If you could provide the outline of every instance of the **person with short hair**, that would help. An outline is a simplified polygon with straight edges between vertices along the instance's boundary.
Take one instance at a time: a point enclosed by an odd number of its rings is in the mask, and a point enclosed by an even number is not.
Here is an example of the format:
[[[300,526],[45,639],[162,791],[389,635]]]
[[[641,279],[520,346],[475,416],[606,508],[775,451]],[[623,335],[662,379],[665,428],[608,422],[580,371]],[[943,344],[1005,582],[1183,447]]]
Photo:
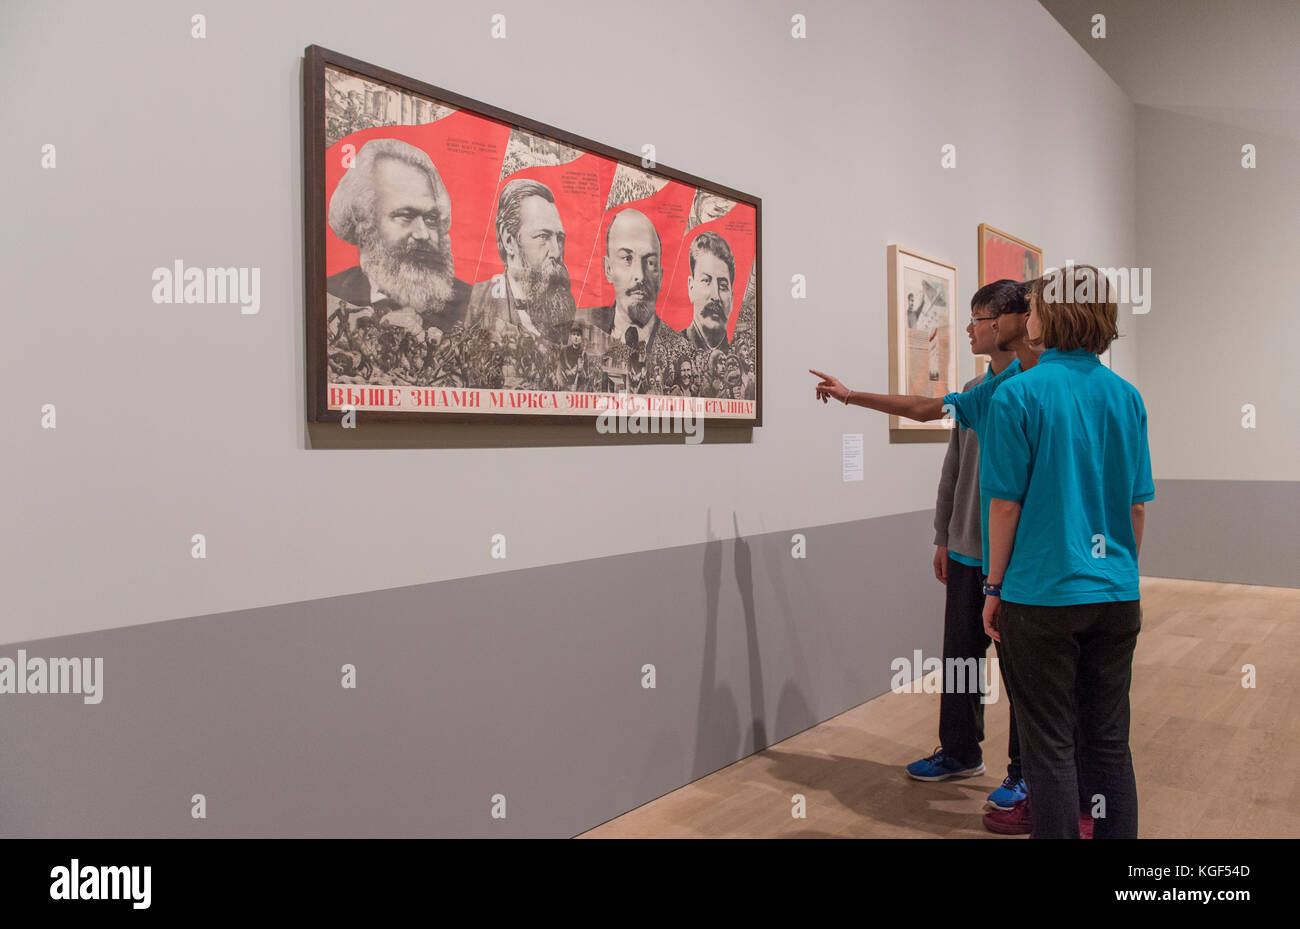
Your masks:
[[[983,556],[979,483],[979,440],[972,428],[953,429],[943,467],[936,501],[934,573],[946,587],[943,645],[945,668],[949,662],[984,661],[991,641],[983,627]],[[935,753],[908,766],[905,772],[915,780],[934,781],[981,775],[985,770],[980,743],[984,740],[984,699],[982,678],[978,689],[956,688],[959,692],[944,692],[940,698],[939,731],[940,744]],[[1002,279],[979,289],[971,298],[971,317],[967,329],[973,354],[990,356],[990,369],[967,383],[962,392],[969,392],[984,381],[996,378],[1016,359],[1013,350],[999,347],[995,324],[1001,314],[1018,309],[1024,304],[1020,284]],[[1014,705],[1010,708],[1007,777],[988,797],[989,805],[1008,811],[1027,796],[1022,774]]]
[[[1132,657],[1141,622],[1138,558],[1145,521],[1145,502],[1154,498],[1145,406],[1137,389],[1098,361],[1117,335],[1117,310],[1108,281],[1095,267],[1072,266],[1045,274],[1029,290],[1028,340],[1044,348],[1039,365],[1003,385],[994,398],[982,443],[981,492],[990,498],[984,628],[1009,657],[1004,671],[1015,696],[1034,838],[1079,838],[1079,783],[1085,776],[1095,790],[1093,834],[1096,838],[1137,838],[1137,794],[1129,742]]]
[[[817,397],[825,403],[830,396],[851,404],[923,422],[936,419],[950,411],[961,432],[975,435],[977,474],[985,467],[988,452],[982,440],[989,408],[999,387],[1037,363],[1038,353],[1028,342],[1024,325],[1028,312],[1025,284],[1001,279],[976,293],[994,317],[988,322],[992,344],[997,352],[1014,356],[1002,369],[961,392],[952,392],[940,398],[911,395],[877,394],[851,391],[834,377],[811,369],[811,373],[824,379],[816,387]],[[948,739],[953,743],[908,766],[908,774],[916,779],[931,780],[978,776],[985,771],[977,739],[972,748],[969,730],[975,726],[973,719],[968,727],[956,723]],[[1016,820],[995,830],[1018,833],[1030,831],[1024,799],[1025,787],[1017,769],[1019,760],[1012,751],[1007,779],[989,795],[988,803],[996,808],[989,816],[1008,811]],[[988,499],[980,492],[975,530],[979,532],[979,565],[965,581],[982,583],[987,567],[987,525]],[[945,617],[945,649],[964,650],[974,648],[970,643],[949,642]],[[1011,749],[1015,746],[1016,722],[1012,718]],[[941,701],[941,744],[944,740],[943,705]],[[976,607],[973,599],[963,610],[964,615]],[[954,617],[953,626],[960,627],[963,620]],[[965,546],[976,549],[974,537]],[[977,496],[973,484],[968,493]]]

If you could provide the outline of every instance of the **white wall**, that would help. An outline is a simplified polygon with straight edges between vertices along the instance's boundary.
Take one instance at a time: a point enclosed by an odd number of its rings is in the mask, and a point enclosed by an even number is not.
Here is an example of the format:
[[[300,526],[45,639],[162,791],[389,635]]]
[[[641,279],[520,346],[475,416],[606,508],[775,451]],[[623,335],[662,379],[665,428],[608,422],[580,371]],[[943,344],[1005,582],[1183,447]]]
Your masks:
[[[1294,277],[1300,244],[1300,141],[1145,105],[1138,108],[1139,254],[1153,274],[1152,312],[1141,321],[1144,342],[1140,384],[1148,408],[1153,467],[1157,479],[1296,481],[1300,478],[1300,374],[1296,359],[1300,336],[1300,310]],[[1257,167],[1242,167],[1242,145],[1256,146]],[[1244,404],[1256,407],[1256,428],[1242,428]]]
[[[1046,260],[1129,266],[1135,257],[1135,106],[1038,4],[1016,1],[910,0],[875,4],[665,1],[655,4],[573,2],[204,2],[208,38],[190,39],[190,8],[163,1],[124,4],[7,2],[0,10],[3,158],[4,249],[10,298],[0,356],[6,376],[3,569],[7,604],[0,639],[11,641],[652,549],[734,534],[731,511],[745,534],[931,508],[943,446],[889,446],[884,416],[815,403],[810,366],[832,371],[856,389],[886,389],[885,252],[895,242],[957,262],[963,305],[976,287],[976,225],[985,221],[1046,247]],[[329,451],[307,448],[303,406],[300,58],[312,42],[629,151],[653,141],[663,163],[763,197],[765,422],[749,444],[610,446],[593,433],[587,446]],[[250,265],[262,268],[262,312],[247,318],[232,307],[153,305],[150,270],[179,258],[192,265]],[[865,432],[867,481],[840,483],[840,433]],[[1115,348],[1116,369],[1132,377],[1137,348],[1131,338]],[[1257,352],[1272,336],[1232,318],[1229,324]],[[489,535],[507,534],[509,561],[489,559]],[[808,15],[808,39],[790,39],[792,9]],[[489,38],[489,15],[507,14],[508,39]],[[789,298],[791,274],[808,275],[808,300]],[[43,403],[57,403],[58,429],[38,427]],[[206,533],[208,559],[191,560],[189,537]],[[940,146],[957,145],[958,169],[940,169]],[[40,146],[57,144],[57,169],[40,169]]]

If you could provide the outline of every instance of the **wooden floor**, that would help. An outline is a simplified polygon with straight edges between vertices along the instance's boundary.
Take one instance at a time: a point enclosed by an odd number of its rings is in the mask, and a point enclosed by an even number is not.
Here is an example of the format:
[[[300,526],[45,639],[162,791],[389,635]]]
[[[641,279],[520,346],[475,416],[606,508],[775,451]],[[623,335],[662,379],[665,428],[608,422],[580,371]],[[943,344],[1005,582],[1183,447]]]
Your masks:
[[[1300,837],[1300,590],[1146,578],[1142,583],[1144,619],[1134,658],[1131,740],[1139,794],[1139,832],[1142,837]],[[902,767],[930,753],[937,743],[939,695],[888,693],[591,830],[583,837],[931,837],[1004,838],[987,833],[980,824],[984,800],[1005,774],[1008,715],[1005,698],[986,707],[985,776],[930,784],[908,780]],[[807,819],[791,817],[791,796],[805,794]],[[1255,688],[1243,687],[1243,665],[1255,666]]]

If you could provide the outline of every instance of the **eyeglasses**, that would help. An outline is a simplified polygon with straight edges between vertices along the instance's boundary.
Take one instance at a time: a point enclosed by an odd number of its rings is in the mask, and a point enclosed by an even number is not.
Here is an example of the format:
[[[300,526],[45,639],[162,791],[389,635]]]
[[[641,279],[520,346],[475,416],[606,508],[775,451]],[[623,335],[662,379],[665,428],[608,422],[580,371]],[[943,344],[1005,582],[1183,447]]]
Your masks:
[[[982,321],[994,320],[998,318],[997,316],[989,316],[979,317],[971,316],[971,323]]]

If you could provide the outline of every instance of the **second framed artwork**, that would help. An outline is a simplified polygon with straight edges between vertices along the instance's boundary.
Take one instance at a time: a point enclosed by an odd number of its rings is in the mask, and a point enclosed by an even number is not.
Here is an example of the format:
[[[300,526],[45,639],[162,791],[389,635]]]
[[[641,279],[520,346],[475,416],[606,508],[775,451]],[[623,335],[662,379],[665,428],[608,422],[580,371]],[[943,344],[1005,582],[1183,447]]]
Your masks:
[[[978,286],[982,287],[994,281],[1006,279],[1017,281],[1033,280],[1042,274],[1042,249],[1028,242],[982,222],[978,227]],[[982,354],[977,357],[976,370],[977,374],[985,373],[989,363],[989,357]]]
[[[1042,275],[1042,249],[1008,233],[1004,232],[982,222],[978,227],[979,287],[998,280],[1030,281]]]
[[[957,289],[957,269],[955,265],[896,245],[889,245],[887,255],[888,268],[889,360],[890,392],[938,398],[961,388],[958,378],[956,293]],[[947,441],[952,425],[951,420],[917,423],[903,417],[889,416],[890,441]]]

